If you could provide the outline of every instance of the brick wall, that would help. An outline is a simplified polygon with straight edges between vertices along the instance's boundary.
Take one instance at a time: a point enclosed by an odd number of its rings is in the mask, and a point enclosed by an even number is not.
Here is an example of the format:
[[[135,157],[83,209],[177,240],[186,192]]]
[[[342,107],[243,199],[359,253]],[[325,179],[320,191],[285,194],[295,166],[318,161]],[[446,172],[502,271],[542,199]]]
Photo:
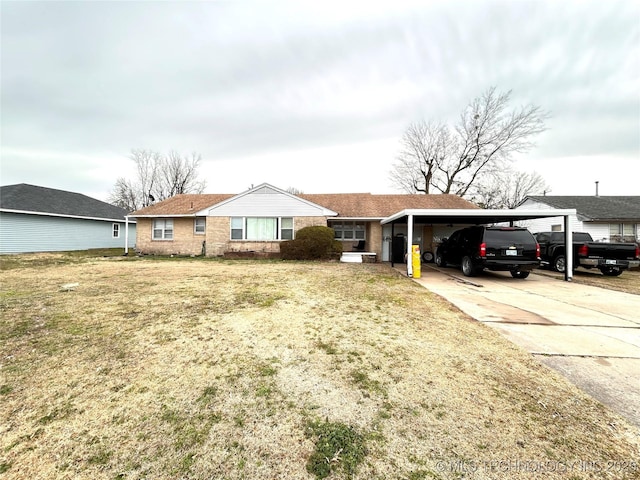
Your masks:
[[[207,217],[206,222],[206,237],[207,241],[206,248],[206,256],[222,256],[226,250],[226,246],[230,241],[230,221],[229,217]]]
[[[252,241],[230,240],[230,217],[207,217],[206,236],[207,240],[206,251],[206,256],[222,256],[226,252],[249,252],[272,253],[279,253],[280,249],[278,241]],[[309,226],[326,226],[327,222],[325,217],[294,217],[294,230],[297,231],[302,228]]]
[[[366,223],[365,238],[366,241],[365,246],[365,252],[376,252],[376,261],[381,261],[382,257],[382,225],[377,221]],[[346,240],[342,242],[344,252],[350,252],[358,245],[359,240]]]
[[[173,254],[178,255],[200,255],[202,252],[202,246],[206,236],[203,234],[196,234],[194,231],[194,218],[173,218],[174,231],[173,240],[152,240],[153,219],[138,218],[136,229],[136,250],[141,253],[146,254],[169,255]]]
[[[382,257],[382,225],[378,222],[369,222],[368,225],[366,250],[372,252],[376,252],[376,261],[381,261]]]
[[[207,256],[222,256],[227,252],[246,252],[279,253],[280,247],[278,241],[243,241],[230,239],[230,217],[206,217],[206,234],[195,234],[194,229],[194,218],[174,218],[174,240],[152,240],[152,233],[153,219],[137,218],[136,237],[136,248],[138,252],[145,254],[168,255],[202,255],[203,241],[206,241],[205,251]],[[372,222],[369,227],[367,233],[367,251],[376,251],[379,259],[382,253],[381,234],[381,225]],[[296,232],[302,228],[310,226],[326,226],[328,220],[324,217],[295,217],[294,222],[294,228]],[[351,250],[349,243],[345,242],[344,247],[346,252]]]

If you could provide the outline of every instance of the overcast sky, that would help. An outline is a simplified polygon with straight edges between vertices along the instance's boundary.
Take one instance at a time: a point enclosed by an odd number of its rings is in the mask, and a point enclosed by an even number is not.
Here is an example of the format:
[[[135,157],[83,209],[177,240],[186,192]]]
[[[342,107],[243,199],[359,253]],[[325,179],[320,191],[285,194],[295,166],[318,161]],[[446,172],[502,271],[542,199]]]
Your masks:
[[[27,183],[79,192],[105,201],[118,176],[134,176],[129,153],[134,148],[202,154],[202,173],[209,193],[239,193],[264,181],[284,189],[293,187],[308,193],[372,192],[400,193],[388,178],[400,146],[400,137],[409,124],[422,119],[454,122],[467,103],[494,85],[499,91],[512,90],[512,105],[537,104],[552,115],[533,150],[515,159],[518,170],[537,171],[551,186],[553,195],[592,195],[599,179],[601,195],[640,195],[640,1],[516,1],[256,2],[252,1],[198,2],[55,2],[1,1],[1,184]]]

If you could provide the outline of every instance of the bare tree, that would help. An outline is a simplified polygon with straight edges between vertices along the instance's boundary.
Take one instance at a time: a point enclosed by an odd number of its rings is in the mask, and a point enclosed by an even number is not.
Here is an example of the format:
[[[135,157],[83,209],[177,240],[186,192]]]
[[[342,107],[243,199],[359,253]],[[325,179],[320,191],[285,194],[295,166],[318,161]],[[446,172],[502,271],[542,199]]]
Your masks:
[[[429,194],[433,185],[434,177],[440,169],[442,164],[449,153],[448,149],[451,145],[451,140],[447,127],[441,124],[421,122],[417,122],[410,125],[403,135],[402,140],[402,150],[398,157],[398,161],[391,173],[391,179],[407,193],[421,193]]]
[[[136,165],[136,179],[132,180],[122,177],[118,178],[109,198],[112,204],[120,206],[130,212],[140,209],[175,195],[183,193],[201,193],[205,187],[205,181],[198,178],[198,170],[201,160],[201,156],[195,153],[184,157],[173,151],[166,156],[154,151],[139,149],[132,149],[130,157]]]
[[[474,185],[468,193],[469,199],[485,209],[511,209],[519,205],[524,198],[530,195],[541,194],[545,194],[551,190],[543,178],[536,172],[515,171],[511,169],[505,170],[498,170],[487,173]]]
[[[194,152],[189,156],[182,156],[175,151],[171,151],[161,164],[159,175],[159,189],[160,197],[164,199],[178,194],[189,193],[201,193],[204,189],[206,182],[198,179],[197,172],[201,162],[201,155]]]
[[[514,153],[526,152],[534,146],[531,138],[545,130],[544,123],[548,115],[537,106],[528,105],[509,111],[508,107],[511,92],[497,93],[493,86],[469,104],[461,114],[458,124],[453,127],[423,122],[411,125],[404,134],[402,141],[402,150],[391,173],[391,180],[403,190],[413,193],[437,191],[465,196],[485,171],[500,167],[505,168]]]

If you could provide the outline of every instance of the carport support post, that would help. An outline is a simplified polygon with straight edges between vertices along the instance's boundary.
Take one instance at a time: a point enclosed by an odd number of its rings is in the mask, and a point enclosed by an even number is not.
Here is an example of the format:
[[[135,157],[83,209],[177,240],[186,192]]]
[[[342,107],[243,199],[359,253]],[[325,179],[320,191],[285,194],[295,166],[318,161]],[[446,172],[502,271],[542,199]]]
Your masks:
[[[393,245],[393,243],[395,222],[392,222],[391,225],[391,244],[389,247],[390,256],[391,260],[391,266],[393,269],[394,265]]]
[[[412,253],[413,231],[413,215],[409,214],[407,218],[407,250],[406,254],[407,274],[408,278],[413,276]]]
[[[125,215],[125,250],[124,254],[127,255],[128,255],[128,249],[129,225],[128,216]]]
[[[573,260],[574,262],[573,253],[572,230],[569,215],[565,215],[564,218],[565,242],[565,270],[564,277],[565,281],[571,282],[573,275]]]

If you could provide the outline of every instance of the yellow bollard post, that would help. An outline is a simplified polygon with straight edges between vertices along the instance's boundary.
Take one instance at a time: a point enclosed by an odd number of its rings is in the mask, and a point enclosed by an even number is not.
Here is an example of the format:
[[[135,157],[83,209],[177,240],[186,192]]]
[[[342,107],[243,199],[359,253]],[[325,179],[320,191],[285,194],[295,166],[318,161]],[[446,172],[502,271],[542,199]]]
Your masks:
[[[421,278],[420,249],[419,245],[412,245],[412,262],[413,274],[413,278]]]

